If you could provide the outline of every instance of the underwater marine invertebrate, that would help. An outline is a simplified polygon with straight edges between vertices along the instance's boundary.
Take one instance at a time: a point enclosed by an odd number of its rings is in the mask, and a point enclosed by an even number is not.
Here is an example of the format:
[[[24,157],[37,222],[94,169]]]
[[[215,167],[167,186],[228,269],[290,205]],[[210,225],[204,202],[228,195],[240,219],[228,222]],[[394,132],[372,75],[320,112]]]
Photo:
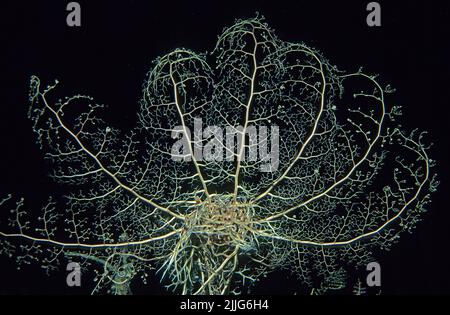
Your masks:
[[[21,201],[14,205],[10,228],[1,229],[3,252],[16,256],[22,264],[36,259],[47,270],[53,269],[61,258],[80,261],[83,267],[100,265],[94,292],[107,288],[113,293],[129,293],[129,281],[156,269],[168,288],[184,294],[214,294],[237,293],[277,268],[290,268],[298,277],[301,285],[313,287],[319,282],[321,290],[342,288],[345,284],[345,266],[369,262],[373,248],[389,249],[403,231],[414,228],[437,183],[430,169],[434,164],[428,157],[422,133],[401,131],[395,119],[400,115],[400,107],[388,105],[385,97],[394,90],[381,86],[376,77],[362,72],[346,73],[333,66],[322,54],[302,43],[290,43],[281,41],[260,17],[238,21],[221,34],[211,54],[199,54],[187,49],[177,49],[157,59],[144,85],[136,129],[124,133],[100,120],[98,114],[102,107],[89,96],[81,95],[53,100],[57,83],[44,88],[37,76],[31,79],[29,115],[46,158],[56,166],[52,177],[62,184],[76,187],[62,200],[51,199],[38,219],[40,226],[31,225]],[[207,128],[199,133],[195,126],[200,120]],[[269,142],[266,126],[273,126]],[[180,146],[174,147],[174,138],[179,136]],[[226,130],[226,146],[220,130]],[[275,155],[267,153],[269,143]],[[24,245],[14,246],[21,238]],[[2,203],[5,208],[10,200],[6,199]],[[251,158],[256,151],[260,158]],[[215,158],[202,159],[204,154]]]

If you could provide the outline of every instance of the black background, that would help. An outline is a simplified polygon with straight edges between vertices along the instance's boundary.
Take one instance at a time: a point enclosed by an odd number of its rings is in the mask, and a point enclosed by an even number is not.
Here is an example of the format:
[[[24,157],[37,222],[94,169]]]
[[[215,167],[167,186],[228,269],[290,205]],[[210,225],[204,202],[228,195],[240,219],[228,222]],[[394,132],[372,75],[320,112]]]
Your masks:
[[[82,28],[66,26],[66,6],[69,1],[0,1],[0,152],[1,196],[9,193],[26,198],[28,208],[39,208],[50,195],[58,194],[58,188],[47,176],[49,168],[42,157],[27,119],[29,78],[33,74],[38,76],[45,85],[56,79],[62,81],[56,92],[62,96],[78,93],[93,95],[97,102],[110,105],[107,120],[123,128],[133,125],[143,81],[153,59],[178,47],[185,47],[201,52],[211,50],[223,27],[232,25],[235,19],[253,17],[257,11],[266,17],[268,23],[282,40],[303,42],[322,51],[332,64],[349,71],[355,71],[362,65],[368,73],[379,73],[383,84],[389,83],[398,90],[393,98],[403,107],[405,129],[429,130],[429,138],[434,144],[430,156],[437,161],[436,171],[441,182],[438,192],[433,195],[431,205],[412,235],[404,235],[391,251],[381,255],[379,261],[382,267],[382,294],[409,294],[450,293],[450,218],[448,182],[449,170],[448,110],[450,95],[449,65],[450,11],[448,4],[428,1],[379,1],[382,9],[382,27],[370,27],[366,26],[366,6],[369,1],[173,1],[79,1],[82,9]],[[15,271],[14,260],[0,257],[0,293],[65,294],[90,292],[89,288],[68,288],[65,284],[66,271],[56,272],[50,277],[45,276],[37,265],[19,271]],[[257,286],[253,293],[294,294],[299,286],[292,277],[280,272]],[[155,278],[150,288],[134,288],[136,293],[164,293]]]

